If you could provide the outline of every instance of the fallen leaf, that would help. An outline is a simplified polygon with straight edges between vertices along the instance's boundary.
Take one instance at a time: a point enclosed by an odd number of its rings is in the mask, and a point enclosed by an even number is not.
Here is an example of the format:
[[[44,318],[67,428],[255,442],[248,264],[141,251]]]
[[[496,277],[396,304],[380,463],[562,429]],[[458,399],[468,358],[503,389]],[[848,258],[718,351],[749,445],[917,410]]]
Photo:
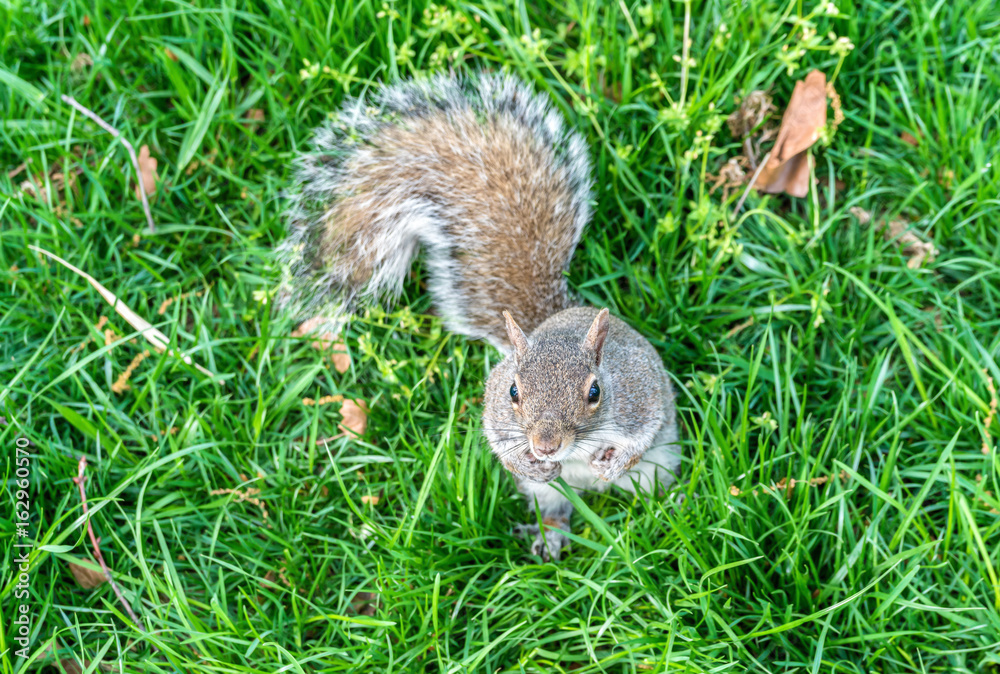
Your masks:
[[[463,402],[457,414],[460,417],[466,413],[469,404],[479,404],[483,401],[481,397],[475,397],[467,399]]]
[[[256,496],[260,494],[260,488],[248,487],[244,490],[234,489],[228,488],[211,490],[209,495],[227,495],[232,494],[237,501],[244,501],[256,506],[261,510],[263,519],[267,521],[269,517],[269,513],[265,504]]]
[[[758,166],[757,158],[761,144],[773,139],[776,135],[777,129],[773,124],[763,125],[774,107],[772,99],[766,91],[754,90],[745,96],[737,109],[727,117],[727,124],[733,136],[743,139],[742,154],[736,161],[741,170],[746,167],[755,172]],[[758,133],[756,139],[753,135],[756,129]]]
[[[20,183],[19,187],[22,192],[43,202],[47,202],[47,193],[44,187],[37,187],[35,183],[31,180],[25,180]]]
[[[350,400],[344,400],[340,412],[344,420],[337,426],[346,434],[360,436],[364,434],[367,428],[368,422],[368,408],[364,401],[360,399]]]
[[[376,495],[363,495],[361,498],[361,502],[366,505],[376,505],[380,502],[380,497]]]
[[[900,139],[904,142],[914,147],[919,147],[919,140],[913,135],[908,132],[904,131],[900,133]]]
[[[252,108],[248,110],[244,121],[251,130],[256,130],[265,120],[265,114],[264,109]]]
[[[379,601],[379,596],[374,593],[362,591],[357,593],[351,602],[351,607],[355,613],[371,617],[375,615]]]
[[[940,186],[946,190],[951,190],[955,175],[954,170],[942,168],[938,170],[937,179]]]
[[[717,175],[711,174],[706,174],[706,180],[713,182],[710,194],[712,194],[721,187],[723,191],[722,201],[728,201],[731,191],[746,183],[746,174],[737,158],[731,158],[728,162],[721,167]]]
[[[890,221],[887,226],[884,222],[876,224],[876,229],[882,233],[885,240],[896,242],[904,256],[908,258],[907,265],[908,269],[918,269],[926,262],[932,262],[939,252],[932,243],[923,241],[912,231],[908,229],[909,223],[904,219],[898,218]],[[869,224],[872,219],[871,213],[859,207],[853,207],[848,211],[863,225]]]
[[[297,326],[292,332],[290,336],[294,338],[300,338],[318,330],[324,323],[325,319],[321,316],[315,316],[315,317],[308,319]]]
[[[804,80],[797,82],[791,98],[783,116],[777,139],[768,159],[755,184],[759,193],[785,193],[800,198],[808,195],[809,181],[809,160],[808,149],[819,139],[819,131],[827,122],[827,90],[825,74],[815,69]]]
[[[176,62],[178,61],[178,58],[174,52],[168,48],[164,46],[164,53],[171,61]]]
[[[820,189],[822,194],[829,189],[830,182],[829,178],[825,176],[822,176],[817,179],[817,183]],[[846,182],[840,179],[834,179],[834,188],[836,193],[843,193],[846,189]]]
[[[74,58],[70,65],[71,72],[76,73],[81,73],[84,69],[93,65],[93,61],[89,54],[81,52]]]
[[[909,223],[902,219],[895,219],[890,222],[887,228],[883,228],[883,235],[886,240],[895,240],[905,256],[909,258],[906,266],[910,269],[919,269],[925,261],[929,262],[934,260],[937,252],[932,243],[921,241],[908,227]]]
[[[849,211],[859,222],[859,224],[863,225],[867,225],[871,220],[871,213],[859,207],[851,207]]]
[[[768,113],[774,109],[772,99],[765,90],[753,90],[741,102],[739,108],[727,117],[727,124],[733,136],[737,138],[744,138],[763,122]]]
[[[152,199],[156,191],[156,182],[158,178],[157,172],[158,160],[150,156],[148,145],[142,145],[138,157],[138,163],[142,181],[142,185],[148,198]],[[141,200],[141,195],[138,183],[135,188],[136,199]]]
[[[65,672],[65,674],[82,674],[84,670],[75,660],[69,659],[60,659],[57,668],[57,671]],[[84,667],[89,667],[89,664],[85,660]]]
[[[346,345],[341,341],[337,341],[333,346],[333,354],[331,358],[335,368],[339,373],[343,373],[350,369],[351,364],[351,360],[350,356],[347,352]]]
[[[316,339],[311,344],[312,348],[322,351],[332,351],[331,360],[336,370],[340,373],[346,372],[351,367],[351,358],[343,341],[337,340],[337,335],[332,331],[322,329],[328,325],[328,319],[321,316],[316,316],[303,322],[291,333],[290,337],[299,338],[316,332]]]
[[[71,562],[68,565],[71,572],[79,585],[86,589],[92,589],[99,586],[107,581],[107,578],[103,571],[93,569]]]

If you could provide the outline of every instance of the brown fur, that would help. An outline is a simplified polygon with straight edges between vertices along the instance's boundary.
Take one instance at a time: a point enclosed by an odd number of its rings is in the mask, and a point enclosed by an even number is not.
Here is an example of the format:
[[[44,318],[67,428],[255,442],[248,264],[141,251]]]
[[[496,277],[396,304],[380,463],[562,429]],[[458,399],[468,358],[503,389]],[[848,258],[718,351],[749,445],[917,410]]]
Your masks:
[[[538,147],[530,133],[502,117],[480,122],[470,110],[448,116],[434,115],[410,120],[406,125],[387,126],[370,140],[379,154],[394,160],[359,164],[356,158],[345,165],[345,170],[354,176],[355,191],[338,202],[327,220],[327,245],[334,247],[348,246],[353,238],[363,232],[371,215],[371,201],[406,184],[420,185],[420,197],[433,202],[448,203],[459,219],[448,224],[449,235],[462,238],[464,222],[477,222],[482,229],[495,231],[495,236],[483,235],[479,241],[465,241],[457,254],[460,261],[462,290],[471,298],[465,318],[474,329],[506,341],[501,309],[514,308],[519,322],[529,332],[553,313],[570,306],[564,274],[573,251],[565,246],[566,233],[572,230],[575,213],[559,206],[571,202],[563,170],[552,165],[551,148]],[[358,277],[371,275],[371,268],[360,268]],[[430,172],[439,177],[433,183],[424,179]]]

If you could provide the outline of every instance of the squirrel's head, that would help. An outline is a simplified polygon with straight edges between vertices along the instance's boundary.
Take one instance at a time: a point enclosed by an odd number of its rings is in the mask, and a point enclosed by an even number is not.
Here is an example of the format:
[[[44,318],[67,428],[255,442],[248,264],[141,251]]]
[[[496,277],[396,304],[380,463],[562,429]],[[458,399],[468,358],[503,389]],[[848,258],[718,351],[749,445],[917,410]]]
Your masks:
[[[586,334],[549,336],[529,340],[508,312],[504,312],[507,334],[513,348],[511,356],[514,362],[507,384],[512,419],[521,430],[534,458],[539,461],[561,462],[575,452],[584,450],[588,453],[597,449],[587,446],[587,437],[595,428],[610,391],[606,390],[601,367],[602,353],[609,328],[609,311],[603,308],[597,315]]]

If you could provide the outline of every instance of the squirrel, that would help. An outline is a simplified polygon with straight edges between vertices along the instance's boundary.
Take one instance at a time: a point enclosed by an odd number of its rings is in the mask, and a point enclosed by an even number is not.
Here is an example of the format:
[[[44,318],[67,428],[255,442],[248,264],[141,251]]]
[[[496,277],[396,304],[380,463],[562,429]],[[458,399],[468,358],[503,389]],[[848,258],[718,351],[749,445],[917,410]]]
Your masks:
[[[279,305],[302,316],[323,316],[326,329],[338,330],[359,300],[378,301],[398,296],[417,250],[423,248],[431,297],[448,330],[491,343],[506,356],[487,376],[481,427],[495,456],[515,478],[534,522],[516,528],[530,539],[530,553],[556,561],[567,544],[572,503],[550,483],[560,475],[573,490],[604,490],[610,485],[653,493],[671,486],[681,462],[672,383],[656,350],[642,335],[604,309],[578,305],[570,296],[565,273],[590,216],[591,166],[586,144],[545,96],[511,75],[480,73],[468,76],[444,75],[383,86],[365,97],[350,99],[314,137],[314,150],[300,155],[288,212],[289,234],[277,251],[283,274]]]

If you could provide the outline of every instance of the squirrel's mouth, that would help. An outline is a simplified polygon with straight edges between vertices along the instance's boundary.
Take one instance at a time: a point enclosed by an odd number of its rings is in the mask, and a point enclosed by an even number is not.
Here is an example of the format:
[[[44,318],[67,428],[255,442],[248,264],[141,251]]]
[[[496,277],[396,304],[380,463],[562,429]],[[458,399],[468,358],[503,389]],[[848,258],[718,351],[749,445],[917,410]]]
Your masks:
[[[563,438],[556,444],[551,444],[539,447],[532,443],[530,449],[532,457],[538,461],[549,462],[561,462],[571,455],[573,448],[573,440],[570,438]]]

